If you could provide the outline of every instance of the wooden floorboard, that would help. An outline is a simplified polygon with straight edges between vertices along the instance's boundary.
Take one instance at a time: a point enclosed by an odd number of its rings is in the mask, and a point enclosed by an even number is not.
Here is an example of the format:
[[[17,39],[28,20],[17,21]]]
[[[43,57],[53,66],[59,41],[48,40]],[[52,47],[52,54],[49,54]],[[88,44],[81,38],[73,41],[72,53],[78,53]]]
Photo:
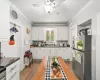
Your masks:
[[[36,72],[38,67],[39,67],[40,62],[34,62],[33,65],[32,63],[30,67],[26,67],[20,74],[20,80],[33,80],[33,78]],[[65,62],[68,67],[72,70],[72,64],[68,62]]]
[[[36,73],[37,68],[40,63],[34,63],[33,65],[32,63],[30,67],[26,67],[20,74],[20,80],[34,80],[31,78],[33,78],[35,73]]]

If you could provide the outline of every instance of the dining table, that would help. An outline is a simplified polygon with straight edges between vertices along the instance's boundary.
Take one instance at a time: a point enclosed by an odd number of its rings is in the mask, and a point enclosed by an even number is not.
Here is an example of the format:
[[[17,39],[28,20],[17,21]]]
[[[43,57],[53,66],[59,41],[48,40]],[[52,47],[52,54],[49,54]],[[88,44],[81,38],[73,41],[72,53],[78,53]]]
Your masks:
[[[46,80],[45,77],[46,66],[48,58],[46,55],[45,57],[43,57],[42,61],[39,65],[35,75],[34,76],[33,80]],[[78,80],[74,73],[73,74],[73,70],[69,68],[67,64],[66,64],[62,58],[63,57],[57,57],[58,60],[61,65],[61,66],[63,69],[66,75],[67,79],[65,80]]]

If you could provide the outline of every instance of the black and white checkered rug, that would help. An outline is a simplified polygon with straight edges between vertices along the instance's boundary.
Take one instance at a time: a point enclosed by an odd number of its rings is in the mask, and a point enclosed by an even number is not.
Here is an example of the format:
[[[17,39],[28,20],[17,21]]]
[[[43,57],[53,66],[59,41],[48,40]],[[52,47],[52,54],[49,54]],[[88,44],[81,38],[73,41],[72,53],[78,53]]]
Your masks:
[[[50,73],[51,67],[50,66],[50,62],[52,58],[52,57],[49,56],[47,62],[46,70],[45,75],[45,80],[59,80],[57,79],[52,79]],[[63,78],[59,79],[60,80],[68,80],[64,71],[62,67],[61,66],[60,62],[58,60],[58,62],[60,66],[61,71],[63,75]]]

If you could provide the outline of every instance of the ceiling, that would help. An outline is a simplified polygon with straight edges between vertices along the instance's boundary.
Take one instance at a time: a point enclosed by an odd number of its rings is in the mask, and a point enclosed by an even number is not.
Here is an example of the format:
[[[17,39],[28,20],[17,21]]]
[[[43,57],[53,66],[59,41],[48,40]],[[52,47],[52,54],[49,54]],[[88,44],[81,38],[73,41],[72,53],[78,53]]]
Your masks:
[[[25,16],[27,16],[31,21],[35,23],[35,22],[37,23],[46,22],[44,23],[53,22],[59,22],[57,23],[62,22],[66,22],[72,19],[81,9],[82,8],[87,4],[89,0],[66,0],[58,6],[56,8],[52,13],[47,13],[43,7],[34,7],[31,5],[36,4],[41,4],[45,5],[45,3],[46,5],[45,0],[12,0],[13,4],[15,4],[15,5],[21,12],[25,14]],[[57,5],[58,4],[60,4],[58,3],[62,0],[55,0]]]

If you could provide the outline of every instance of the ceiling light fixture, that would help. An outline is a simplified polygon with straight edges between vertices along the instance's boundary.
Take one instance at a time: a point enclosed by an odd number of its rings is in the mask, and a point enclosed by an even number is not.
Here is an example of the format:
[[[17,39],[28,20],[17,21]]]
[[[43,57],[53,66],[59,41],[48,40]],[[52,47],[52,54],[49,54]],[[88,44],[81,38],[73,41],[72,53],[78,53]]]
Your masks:
[[[33,7],[44,7],[46,12],[48,13],[52,13],[57,7],[60,7],[58,6],[66,0],[60,0],[60,2],[56,4],[56,1],[54,0],[45,0],[46,4],[45,5],[39,4],[33,4]]]
[[[48,13],[52,13],[54,10],[55,4],[55,0],[46,0],[45,12],[46,11]]]

